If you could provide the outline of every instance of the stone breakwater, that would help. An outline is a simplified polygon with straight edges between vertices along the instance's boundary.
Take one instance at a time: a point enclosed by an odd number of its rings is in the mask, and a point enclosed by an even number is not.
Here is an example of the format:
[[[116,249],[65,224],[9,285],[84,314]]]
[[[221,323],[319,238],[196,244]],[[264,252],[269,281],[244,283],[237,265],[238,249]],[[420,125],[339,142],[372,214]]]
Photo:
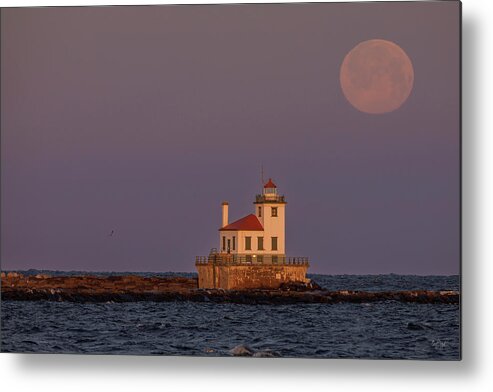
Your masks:
[[[93,302],[178,301],[253,304],[336,303],[363,303],[381,301],[392,301],[426,303],[459,304],[459,295],[458,291],[427,291],[423,290],[370,292],[345,290],[333,291],[323,289],[314,282],[285,284],[278,290],[224,290],[218,289],[212,290],[198,289],[197,279],[178,277],[167,278],[157,277],[143,277],[134,275],[99,277],[86,275],[72,276],[27,275],[12,272],[1,274],[1,300],[30,301],[42,300],[78,302],[82,303]]]

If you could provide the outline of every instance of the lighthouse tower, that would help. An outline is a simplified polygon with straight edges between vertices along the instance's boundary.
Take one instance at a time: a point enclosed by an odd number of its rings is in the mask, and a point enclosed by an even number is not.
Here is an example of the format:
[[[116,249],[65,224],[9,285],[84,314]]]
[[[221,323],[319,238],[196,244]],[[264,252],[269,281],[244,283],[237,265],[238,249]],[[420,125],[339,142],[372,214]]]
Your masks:
[[[264,235],[267,242],[266,247],[268,247],[271,254],[280,255],[285,255],[285,212],[286,202],[284,196],[279,195],[277,187],[270,178],[269,181],[264,185],[262,194],[256,196],[256,199],[254,203],[255,207],[256,215],[264,229]]]

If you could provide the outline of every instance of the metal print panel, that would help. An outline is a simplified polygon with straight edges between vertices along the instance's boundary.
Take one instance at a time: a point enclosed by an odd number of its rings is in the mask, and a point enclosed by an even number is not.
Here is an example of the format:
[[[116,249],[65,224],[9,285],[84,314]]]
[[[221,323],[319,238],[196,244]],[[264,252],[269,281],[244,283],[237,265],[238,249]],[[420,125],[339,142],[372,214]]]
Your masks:
[[[214,356],[460,360],[460,3],[456,1],[225,5],[19,8],[1,9],[1,311],[2,352]]]

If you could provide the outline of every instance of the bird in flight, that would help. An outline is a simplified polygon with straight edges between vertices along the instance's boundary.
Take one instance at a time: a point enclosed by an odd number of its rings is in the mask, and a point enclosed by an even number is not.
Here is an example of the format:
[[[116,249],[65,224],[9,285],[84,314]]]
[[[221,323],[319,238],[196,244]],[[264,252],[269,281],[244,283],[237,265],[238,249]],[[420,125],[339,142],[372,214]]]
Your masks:
[[[114,230],[110,230],[112,231],[107,235],[110,237],[112,237],[114,235],[115,231]]]

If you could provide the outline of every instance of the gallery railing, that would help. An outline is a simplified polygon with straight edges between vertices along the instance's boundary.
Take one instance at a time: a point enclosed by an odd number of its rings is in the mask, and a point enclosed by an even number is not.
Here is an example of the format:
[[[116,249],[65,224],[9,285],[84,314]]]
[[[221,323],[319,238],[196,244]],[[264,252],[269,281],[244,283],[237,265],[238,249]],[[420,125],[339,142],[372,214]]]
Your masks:
[[[196,256],[196,265],[203,265],[211,263],[218,264],[250,265],[262,265],[266,264],[281,265],[309,265],[308,257],[294,257],[274,255],[243,255],[220,253],[212,253],[208,256]]]
[[[286,203],[286,200],[284,195],[263,195],[257,194],[255,198],[255,202],[258,203],[271,202]]]

